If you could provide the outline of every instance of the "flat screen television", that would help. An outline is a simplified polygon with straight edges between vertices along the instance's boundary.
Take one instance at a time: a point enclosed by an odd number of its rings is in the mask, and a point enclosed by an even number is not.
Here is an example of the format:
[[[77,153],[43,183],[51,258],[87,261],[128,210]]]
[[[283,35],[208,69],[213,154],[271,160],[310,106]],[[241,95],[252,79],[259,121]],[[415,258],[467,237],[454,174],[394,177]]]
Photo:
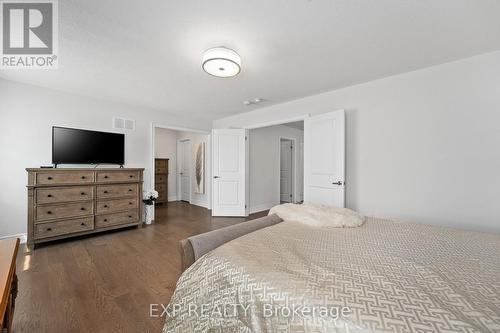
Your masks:
[[[123,134],[85,130],[59,127],[52,127],[52,163],[57,166],[59,164],[111,164],[124,165],[125,135]]]

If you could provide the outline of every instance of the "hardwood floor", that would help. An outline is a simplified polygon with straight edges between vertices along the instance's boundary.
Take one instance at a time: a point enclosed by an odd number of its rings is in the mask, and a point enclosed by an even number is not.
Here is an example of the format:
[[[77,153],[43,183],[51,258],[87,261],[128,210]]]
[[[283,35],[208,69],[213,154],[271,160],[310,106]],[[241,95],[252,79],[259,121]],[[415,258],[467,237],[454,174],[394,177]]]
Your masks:
[[[155,224],[140,228],[135,228],[82,238],[57,242],[37,247],[35,251],[28,251],[24,245],[19,250],[17,265],[19,281],[19,290],[14,317],[13,332],[72,332],[160,332],[165,318],[153,318],[149,316],[150,304],[167,304],[175,288],[176,282],[180,274],[179,240],[190,236],[266,215],[266,212],[254,214],[247,218],[211,218],[209,210],[181,202],[170,202],[166,208],[157,208],[156,220]]]

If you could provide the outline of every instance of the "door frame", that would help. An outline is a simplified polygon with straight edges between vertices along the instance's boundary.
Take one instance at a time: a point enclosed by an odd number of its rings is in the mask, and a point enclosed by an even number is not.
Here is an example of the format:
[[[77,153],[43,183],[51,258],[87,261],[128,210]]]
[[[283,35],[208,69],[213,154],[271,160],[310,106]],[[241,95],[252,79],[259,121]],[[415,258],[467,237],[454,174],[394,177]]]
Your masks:
[[[188,153],[192,151],[192,143],[190,139],[177,139],[176,150],[177,172],[176,178],[177,180],[177,200],[182,202],[182,178],[181,173],[180,166],[182,162],[179,158],[179,146],[188,142]],[[192,199],[192,163],[192,159],[191,154],[188,154],[189,184],[189,199],[188,201],[191,205]]]
[[[149,169],[150,170],[146,169],[145,177],[147,177],[147,172],[149,172],[149,177],[150,181],[149,185],[151,189],[154,189],[155,181],[155,166],[155,152],[156,148],[155,135],[157,128],[161,128],[176,131],[191,132],[206,135],[210,137],[211,133],[210,131],[199,129],[174,126],[153,122],[151,122],[150,131],[150,140],[149,165]],[[210,195],[209,206],[209,210],[211,207],[211,197]],[[154,221],[154,210],[153,208],[153,223]],[[208,159],[211,160],[211,155]],[[145,183],[144,186],[148,186]],[[168,199],[168,194],[167,195],[167,201]],[[168,188],[166,192],[168,193]],[[177,180],[177,176],[175,179]],[[142,212],[139,213],[142,214]]]
[[[301,121],[304,122],[313,115],[310,113],[305,113],[300,115],[290,117],[286,117],[255,123],[246,124],[242,124],[240,128],[245,129],[249,131],[255,129],[263,128],[273,126],[280,125],[284,125],[288,123]],[[297,186],[294,186],[293,197],[294,201],[300,197],[298,192],[294,192],[297,190]],[[247,147],[247,160],[247,164],[248,172],[250,172],[249,163],[249,155],[250,151]],[[251,183],[249,183],[246,189],[248,198],[249,199],[250,195],[250,191]],[[296,171],[298,167],[298,159],[296,159],[294,165]],[[302,163],[302,171],[304,174],[304,168],[305,162],[303,158]],[[279,178],[277,182],[278,191],[279,193],[280,186],[279,182]],[[302,186],[302,193],[304,190],[304,183]],[[297,142],[295,142],[295,147],[297,147]],[[250,201],[247,206],[250,207]],[[278,145],[281,143],[278,141]],[[303,140],[301,144],[304,144]],[[297,156],[296,152],[294,156]],[[296,183],[294,178],[294,184]],[[278,199],[278,204],[280,201]],[[280,171],[278,168],[278,172]],[[277,198],[280,199],[280,197]]]
[[[274,120],[260,123],[246,126],[241,127],[249,130],[279,125],[283,125],[287,123],[303,121],[308,118],[312,116],[309,112],[308,114],[303,115],[294,117],[284,118],[278,120]]]
[[[292,161],[291,166],[292,170],[291,175],[291,195],[292,193],[291,203],[295,203],[297,195],[296,190],[296,171],[298,167],[297,154],[296,155],[297,140],[294,138],[283,136],[279,136],[278,140],[279,146],[279,150],[278,148],[280,161],[279,166],[279,176],[280,174],[278,185],[280,196],[279,200],[281,203],[281,181],[280,183],[281,177],[281,141],[284,140],[292,141],[292,147],[293,145],[292,154]]]

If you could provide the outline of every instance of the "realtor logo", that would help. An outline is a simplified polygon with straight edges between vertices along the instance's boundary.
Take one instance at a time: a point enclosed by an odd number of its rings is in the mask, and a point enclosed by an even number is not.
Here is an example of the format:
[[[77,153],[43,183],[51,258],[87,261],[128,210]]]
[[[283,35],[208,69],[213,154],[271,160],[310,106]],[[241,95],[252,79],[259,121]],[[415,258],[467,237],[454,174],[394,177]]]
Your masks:
[[[0,0],[1,34],[2,57],[0,68],[5,69],[11,68],[15,69],[40,68],[57,68],[57,4],[56,0],[42,0],[28,1]]]

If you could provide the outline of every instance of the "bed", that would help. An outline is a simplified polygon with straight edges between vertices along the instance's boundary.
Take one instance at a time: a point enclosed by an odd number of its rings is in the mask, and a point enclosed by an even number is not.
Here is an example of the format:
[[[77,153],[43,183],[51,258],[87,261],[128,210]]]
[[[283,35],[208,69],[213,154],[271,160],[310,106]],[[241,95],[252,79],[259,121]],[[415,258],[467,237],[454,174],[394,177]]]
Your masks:
[[[500,332],[500,235],[474,232],[372,218],[368,218],[360,228],[318,228],[291,221],[276,223],[238,237],[207,253],[193,263],[180,277],[168,308],[163,332],[415,332]]]

